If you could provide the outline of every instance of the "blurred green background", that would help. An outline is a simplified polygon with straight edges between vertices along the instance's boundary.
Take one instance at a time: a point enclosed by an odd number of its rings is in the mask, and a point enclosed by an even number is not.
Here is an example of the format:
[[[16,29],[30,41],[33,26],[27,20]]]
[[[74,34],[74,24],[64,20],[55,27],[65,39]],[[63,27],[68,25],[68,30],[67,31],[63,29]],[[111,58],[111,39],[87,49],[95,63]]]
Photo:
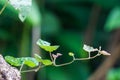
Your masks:
[[[74,52],[76,57],[85,57],[89,56],[87,54],[82,48],[84,44],[87,44],[98,48],[100,46],[105,50],[111,53],[112,54],[110,57],[106,56],[101,56],[96,58],[92,60],[84,61],[77,61],[69,65],[62,67],[56,67],[52,66],[46,67],[40,70],[39,72],[35,73],[33,72],[25,74],[22,74],[22,80],[89,80],[87,79],[94,80],[120,80],[120,70],[119,55],[120,51],[116,52],[114,51],[120,50],[120,28],[120,0],[33,0],[33,9],[30,16],[24,21],[26,22],[21,22],[18,17],[18,13],[12,6],[8,5],[6,9],[4,11],[0,16],[0,53],[4,56],[9,55],[17,57],[26,56],[33,56],[34,53],[38,53],[45,58],[49,58],[48,53],[42,50],[40,50],[39,46],[38,48],[35,42],[40,38],[44,40],[48,41],[55,45],[55,44],[60,45],[60,48],[56,51],[54,53],[60,52],[64,55],[62,57],[58,58],[58,63],[62,63],[70,61],[72,59],[68,56],[68,52]],[[0,8],[1,10],[4,4],[0,1]],[[99,69],[103,66],[102,70],[100,72]],[[110,63],[108,64],[101,64],[103,63]]]

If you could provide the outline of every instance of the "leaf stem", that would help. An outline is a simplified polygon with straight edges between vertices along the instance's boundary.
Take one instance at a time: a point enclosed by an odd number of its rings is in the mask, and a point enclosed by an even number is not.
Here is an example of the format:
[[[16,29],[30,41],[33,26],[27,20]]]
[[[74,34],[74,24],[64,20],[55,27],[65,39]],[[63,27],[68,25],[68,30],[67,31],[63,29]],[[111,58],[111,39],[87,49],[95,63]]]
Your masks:
[[[98,56],[102,55],[98,53],[99,54],[94,55],[96,56],[90,57],[90,56],[87,58],[76,58],[73,56],[71,57],[73,57],[72,61],[65,63],[57,65],[56,62],[56,57],[54,60],[53,65],[57,67],[68,65],[74,62],[74,61],[83,60],[87,60],[95,58]]]
[[[50,52],[49,51],[50,57],[53,63],[54,60],[52,56],[52,53]]]
[[[7,1],[4,5],[0,11],[0,16],[2,13],[5,9],[8,4],[8,0]]]
[[[71,57],[73,57],[72,61],[65,63],[57,65],[56,62],[56,57],[54,60],[53,65],[57,67],[68,65],[74,62],[75,58],[74,60],[74,56]]]
[[[33,72],[37,72],[40,68],[46,67],[44,65],[42,66],[38,66],[37,68],[28,70],[21,71],[21,73]]]
[[[80,60],[87,60],[95,58],[101,55],[102,54],[96,54],[96,55],[91,57],[85,58],[75,58],[75,61]]]
[[[20,73],[24,65],[24,62],[23,62],[20,68]]]

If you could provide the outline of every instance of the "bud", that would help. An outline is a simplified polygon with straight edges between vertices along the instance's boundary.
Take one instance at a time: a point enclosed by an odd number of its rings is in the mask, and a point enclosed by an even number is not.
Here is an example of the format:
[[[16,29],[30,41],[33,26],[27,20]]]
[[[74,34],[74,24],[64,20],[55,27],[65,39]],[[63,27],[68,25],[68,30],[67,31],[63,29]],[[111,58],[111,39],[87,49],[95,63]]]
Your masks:
[[[110,56],[108,55],[112,55],[106,51],[103,50],[99,52],[100,54]]]
[[[70,52],[69,51],[69,56],[74,56],[74,53]]]

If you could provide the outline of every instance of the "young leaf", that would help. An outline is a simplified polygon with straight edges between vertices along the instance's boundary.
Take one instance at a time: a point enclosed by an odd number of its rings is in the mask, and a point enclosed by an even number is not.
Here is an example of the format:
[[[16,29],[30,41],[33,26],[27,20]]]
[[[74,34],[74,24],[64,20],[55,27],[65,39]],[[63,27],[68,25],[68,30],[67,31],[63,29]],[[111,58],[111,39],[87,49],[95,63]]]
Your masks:
[[[7,62],[14,66],[22,66],[20,65],[24,64],[30,67],[35,67],[39,65],[39,63],[35,58],[29,57],[15,58],[11,56],[6,56],[5,59]]]
[[[42,61],[42,58],[37,54],[34,55],[34,56],[37,61],[40,62]]]
[[[35,58],[29,57],[24,57],[22,58],[16,58],[19,60],[24,62],[24,64],[30,67],[35,67],[39,65],[39,63]]]
[[[31,12],[32,0],[9,0],[9,2],[15,9],[19,11],[19,17],[22,22],[26,19],[26,16],[29,15],[27,14]]]
[[[90,46],[84,44],[83,49],[88,52],[92,52],[97,51],[99,50],[96,48],[94,48]]]
[[[5,56],[5,60],[10,64],[14,66],[21,66],[23,62],[22,61],[15,58],[11,56]]]
[[[51,52],[52,52],[59,48],[59,46],[41,46],[43,45],[39,46],[46,51]]]
[[[49,60],[42,60],[42,63],[47,66],[50,65],[52,65],[52,62]]]
[[[99,51],[100,54],[108,56],[111,55],[111,54],[106,51],[102,50],[103,51]]]
[[[35,58],[38,62],[42,63],[47,66],[48,65],[52,65],[52,62],[49,60],[44,60],[37,54],[35,54]]]
[[[52,45],[48,42],[41,39],[40,38],[37,42],[37,45],[42,46],[49,46]]]
[[[50,46],[52,45],[48,42],[40,39],[37,41],[37,46],[38,44],[41,48],[45,50],[45,51],[52,52],[59,48],[59,46]]]
[[[60,56],[62,56],[62,54],[60,53],[55,54],[57,55],[53,54],[52,55],[54,59],[55,59],[59,57]]]

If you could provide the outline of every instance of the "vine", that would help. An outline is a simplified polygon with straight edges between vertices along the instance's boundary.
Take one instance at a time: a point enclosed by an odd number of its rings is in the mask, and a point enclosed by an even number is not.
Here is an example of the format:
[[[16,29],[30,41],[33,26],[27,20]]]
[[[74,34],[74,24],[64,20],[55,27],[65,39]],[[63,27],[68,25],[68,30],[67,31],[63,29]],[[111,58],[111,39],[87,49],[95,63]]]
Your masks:
[[[72,60],[68,62],[60,64],[56,64],[56,61],[58,57],[62,56],[62,55],[61,53],[53,54],[52,52],[58,49],[59,47],[59,45],[51,46],[52,45],[48,42],[40,39],[37,41],[37,45],[41,47],[39,48],[41,48],[48,52],[50,57],[50,61],[49,59],[42,59],[41,56],[40,56],[37,54],[34,55],[34,57],[27,57],[15,58],[11,56],[5,56],[5,60],[9,63],[14,66],[20,66],[20,70],[18,70],[22,73],[28,72],[32,72],[32,71],[36,72],[42,68],[48,66],[53,66],[58,67],[68,65],[74,62],[75,61],[86,60],[93,59],[101,55],[109,55],[111,54],[103,50],[102,51],[100,46],[99,49],[91,47],[91,46],[85,45],[84,44],[83,49],[88,52],[88,57],[86,58],[76,58],[74,53],[70,52],[68,54],[71,58],[72,56]],[[26,70],[22,71],[22,69],[24,65],[26,65],[33,68],[34,68],[34,69]],[[95,52],[95,51],[99,52],[95,55],[91,57],[91,52]],[[36,68],[33,67],[38,67]]]

